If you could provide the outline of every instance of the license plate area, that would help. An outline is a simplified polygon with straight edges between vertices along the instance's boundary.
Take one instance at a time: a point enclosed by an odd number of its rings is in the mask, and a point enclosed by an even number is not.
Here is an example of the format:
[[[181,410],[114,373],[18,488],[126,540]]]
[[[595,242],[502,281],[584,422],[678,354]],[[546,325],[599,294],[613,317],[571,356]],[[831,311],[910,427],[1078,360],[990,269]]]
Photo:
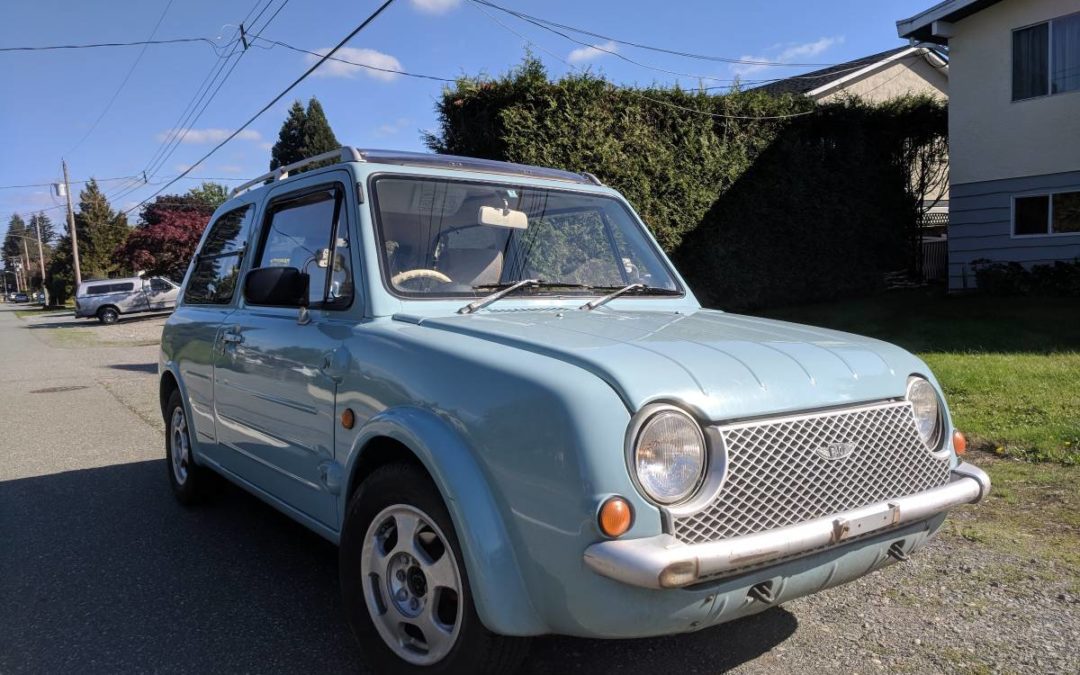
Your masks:
[[[852,518],[838,518],[833,521],[833,534],[832,539],[833,543],[839,542],[898,524],[900,517],[900,510],[898,505],[890,503],[878,511]]]

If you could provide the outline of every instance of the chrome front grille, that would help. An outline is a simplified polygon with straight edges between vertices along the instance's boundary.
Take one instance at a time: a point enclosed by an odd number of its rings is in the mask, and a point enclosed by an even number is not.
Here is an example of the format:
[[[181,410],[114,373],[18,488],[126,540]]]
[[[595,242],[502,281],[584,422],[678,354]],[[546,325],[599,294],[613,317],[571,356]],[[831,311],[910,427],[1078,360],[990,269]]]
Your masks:
[[[949,479],[949,459],[934,457],[921,442],[915,427],[910,404],[906,401],[715,427],[727,451],[727,479],[715,499],[697,513],[672,517],[673,535],[687,543],[708,542],[775,529],[944,485]],[[827,458],[850,451],[840,459]]]

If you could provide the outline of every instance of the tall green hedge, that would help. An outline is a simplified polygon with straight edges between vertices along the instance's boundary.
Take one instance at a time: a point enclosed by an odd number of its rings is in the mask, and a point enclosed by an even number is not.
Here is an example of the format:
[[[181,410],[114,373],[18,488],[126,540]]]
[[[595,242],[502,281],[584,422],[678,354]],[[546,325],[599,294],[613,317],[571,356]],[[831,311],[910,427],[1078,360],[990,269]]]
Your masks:
[[[910,193],[905,162],[911,144],[945,136],[945,108],[929,99],[903,99],[880,108],[852,100],[820,107],[800,96],[773,97],[754,92],[734,92],[721,95],[662,88],[624,89],[592,74],[570,75],[552,83],[540,63],[531,58],[498,80],[461,79],[438,100],[439,129],[425,139],[433,151],[592,172],[630,200],[705,304],[736,308],[799,302],[861,292],[879,286],[884,272],[903,268],[911,261],[918,202]],[[809,115],[773,120],[712,117],[701,113],[759,118],[811,111]]]

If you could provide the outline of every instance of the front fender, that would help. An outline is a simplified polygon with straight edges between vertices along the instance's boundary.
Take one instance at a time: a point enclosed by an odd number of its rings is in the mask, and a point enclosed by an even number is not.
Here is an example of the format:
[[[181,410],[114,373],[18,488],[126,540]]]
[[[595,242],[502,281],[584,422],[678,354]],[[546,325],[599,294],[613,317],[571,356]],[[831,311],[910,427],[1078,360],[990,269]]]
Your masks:
[[[537,613],[531,601],[507,531],[486,478],[468,445],[449,421],[428,410],[413,406],[402,406],[387,410],[370,419],[361,429],[350,452],[346,468],[350,489],[341,492],[340,514],[347,513],[347,500],[354,482],[364,478],[355,474],[360,459],[372,440],[385,437],[395,440],[410,449],[432,477],[451,516],[462,551],[477,611],[483,624],[491,630],[504,635],[537,635],[551,632]]]

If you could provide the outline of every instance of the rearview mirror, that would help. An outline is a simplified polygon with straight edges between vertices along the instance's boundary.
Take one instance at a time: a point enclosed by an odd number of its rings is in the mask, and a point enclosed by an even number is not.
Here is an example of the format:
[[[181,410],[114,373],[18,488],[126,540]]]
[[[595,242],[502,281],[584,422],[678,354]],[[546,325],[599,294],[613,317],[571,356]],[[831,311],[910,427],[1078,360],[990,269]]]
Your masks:
[[[487,206],[480,207],[478,217],[480,224],[488,226],[499,227],[524,230],[528,228],[528,220],[526,212],[505,208],[499,208]]]
[[[306,307],[308,303],[309,275],[294,267],[265,267],[251,270],[246,276],[244,286],[244,297],[247,303],[254,305],[289,307]]]

